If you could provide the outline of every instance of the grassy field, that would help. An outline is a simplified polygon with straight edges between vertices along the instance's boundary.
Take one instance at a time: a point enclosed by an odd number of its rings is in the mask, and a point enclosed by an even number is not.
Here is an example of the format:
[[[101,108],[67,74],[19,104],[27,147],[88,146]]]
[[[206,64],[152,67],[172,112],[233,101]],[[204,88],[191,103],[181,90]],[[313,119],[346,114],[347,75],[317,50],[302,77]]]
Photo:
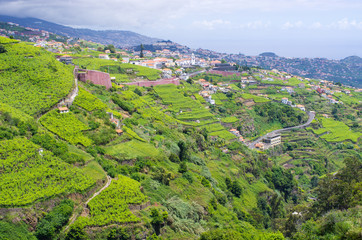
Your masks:
[[[122,158],[127,159],[134,159],[138,157],[157,157],[160,153],[158,149],[157,149],[152,145],[148,143],[143,142],[136,140],[132,140],[127,142],[111,146],[109,146],[105,147],[106,154],[114,157],[122,159]]]
[[[106,179],[106,174],[100,165],[94,160],[90,162],[82,168],[85,174],[96,181]]]

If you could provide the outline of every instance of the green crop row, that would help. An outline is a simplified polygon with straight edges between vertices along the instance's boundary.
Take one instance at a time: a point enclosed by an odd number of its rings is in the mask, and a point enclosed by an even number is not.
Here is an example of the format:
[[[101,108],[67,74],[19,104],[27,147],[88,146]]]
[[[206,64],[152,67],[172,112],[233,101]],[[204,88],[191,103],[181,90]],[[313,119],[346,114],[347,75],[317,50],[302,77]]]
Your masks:
[[[76,105],[81,107],[88,111],[92,111],[96,109],[101,110],[107,107],[107,105],[101,101],[96,97],[84,89],[83,88],[79,88],[79,92],[73,103]]]
[[[72,144],[81,144],[84,146],[88,146],[92,145],[92,141],[88,138],[83,135],[82,131],[90,129],[89,127],[77,119],[71,112],[65,113],[60,113],[56,110],[52,110],[40,118],[40,123],[50,131],[58,135],[58,136]]]
[[[57,103],[58,101],[67,96],[74,84],[74,79],[71,66],[65,65],[56,60],[55,56],[46,50],[30,46],[24,43],[17,43],[15,44],[6,44],[4,45],[7,52],[0,54],[0,84],[2,88],[0,92],[0,101],[19,109],[28,114],[33,115],[44,112]],[[5,40],[1,36],[0,41]]]
[[[215,136],[226,140],[231,140],[236,138],[237,137],[228,131],[226,130],[220,130],[222,131],[218,131],[210,133],[211,136]]]
[[[90,210],[90,214],[89,218],[82,219],[84,220],[86,225],[91,226],[103,226],[108,225],[112,223],[118,223],[116,224],[125,223],[138,222],[139,220],[129,209],[129,204],[141,204],[147,200],[146,196],[140,191],[140,183],[130,178],[118,174],[118,179],[112,181],[111,185],[97,196],[89,202],[88,206]]]
[[[37,145],[25,139],[19,138],[15,138],[17,139],[1,141],[0,146],[0,206],[5,207],[10,207],[27,205],[39,200],[45,200],[60,194],[66,194],[76,192],[83,192],[88,189],[94,184],[94,180],[84,175],[82,170],[75,168],[68,164],[56,158],[51,152],[47,151],[39,152],[40,146]]]
[[[240,96],[242,96],[242,98],[247,99],[252,99],[255,101],[253,102],[260,103],[269,102],[270,100],[263,97],[258,96],[246,93],[244,93]]]
[[[340,142],[348,140],[350,140],[354,142],[357,142],[358,138],[362,137],[362,133],[352,131],[347,125],[342,122],[327,118],[321,118],[322,122],[323,128],[315,130],[313,129],[314,133],[319,134],[321,134],[325,132],[329,132],[328,133],[320,137],[327,141],[332,142]]]

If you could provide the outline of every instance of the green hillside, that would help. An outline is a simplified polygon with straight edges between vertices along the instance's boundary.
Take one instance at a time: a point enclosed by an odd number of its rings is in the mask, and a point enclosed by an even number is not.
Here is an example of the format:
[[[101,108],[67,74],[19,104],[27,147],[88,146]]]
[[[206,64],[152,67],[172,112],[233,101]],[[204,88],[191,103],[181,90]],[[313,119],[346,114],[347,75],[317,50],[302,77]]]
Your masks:
[[[278,84],[268,86],[244,85],[235,81],[237,77],[203,73],[177,85],[160,85],[152,87],[120,86],[115,85],[109,89],[95,84],[79,82],[79,92],[68,112],[62,113],[51,107],[71,89],[73,82],[72,69],[57,62],[52,54],[23,43],[17,43],[4,38],[2,42],[8,52],[0,54],[1,64],[7,68],[0,68],[2,89],[0,101],[0,239],[95,239],[196,239],[206,240],[227,239],[359,239],[360,235],[362,163],[360,103],[333,104],[314,91],[296,88],[293,94],[283,92]],[[267,149],[254,149],[252,141],[271,131],[304,124],[308,118],[307,112],[280,102],[281,97],[287,97],[294,105],[303,104],[308,111],[315,111],[317,117],[307,129],[302,128],[281,132],[281,144]],[[92,58],[80,58],[73,61],[90,69],[116,71],[128,78],[141,77],[151,79],[155,71],[142,71],[125,64]],[[217,86],[217,90],[209,90],[198,83],[201,77]],[[250,69],[241,75],[249,78],[266,72],[260,69]],[[296,87],[301,79],[293,78],[286,83]],[[208,103],[209,99],[202,96],[204,91],[215,100],[215,104]],[[48,73],[51,79],[41,77],[41,71]],[[19,60],[25,59],[26,65]]]
[[[55,104],[69,93],[74,83],[74,79],[71,66],[67,66],[57,61],[54,55],[48,52],[43,49],[37,48],[22,42],[8,43],[8,39],[0,36],[0,44],[5,47],[6,52],[0,54],[0,83],[1,87],[0,96],[0,101],[19,109],[28,114],[35,115],[44,112]]]

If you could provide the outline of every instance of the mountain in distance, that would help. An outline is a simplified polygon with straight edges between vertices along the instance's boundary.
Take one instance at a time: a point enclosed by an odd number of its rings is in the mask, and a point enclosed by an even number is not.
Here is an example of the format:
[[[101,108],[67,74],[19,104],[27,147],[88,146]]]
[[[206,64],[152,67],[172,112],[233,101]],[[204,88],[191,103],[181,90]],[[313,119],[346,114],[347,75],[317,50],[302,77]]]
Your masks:
[[[274,58],[278,57],[275,53],[271,52],[265,52],[260,54],[259,55],[259,56],[264,57],[270,57]]]
[[[345,63],[346,64],[362,64],[362,58],[358,56],[350,56],[348,57],[347,57],[341,60],[341,62]]]
[[[79,38],[103,44],[112,44],[117,47],[133,46],[143,44],[149,44],[156,43],[162,39],[153,38],[129,31],[117,30],[102,30],[80,29],[69,27],[43,20],[35,18],[23,18],[1,15],[0,16],[0,22],[11,22],[19,24],[25,27],[37,28],[38,29],[48,31],[56,34],[63,35],[75,38]]]

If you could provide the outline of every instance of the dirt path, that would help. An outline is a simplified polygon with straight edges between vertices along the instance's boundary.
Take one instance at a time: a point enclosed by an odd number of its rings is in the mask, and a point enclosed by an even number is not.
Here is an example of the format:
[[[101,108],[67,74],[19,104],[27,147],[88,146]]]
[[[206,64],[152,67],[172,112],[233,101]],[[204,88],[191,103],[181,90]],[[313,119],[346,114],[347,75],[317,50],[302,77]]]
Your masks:
[[[98,195],[103,191],[110,186],[112,180],[110,176],[107,175],[107,182],[105,186],[97,192],[93,194],[93,196],[86,201],[84,205],[85,205],[85,208],[91,200]]]
[[[79,216],[82,213],[77,211],[80,207],[86,208],[88,204],[92,199],[98,195],[103,191],[110,186],[112,179],[111,177],[107,175],[107,182],[104,187],[103,186],[100,190],[93,194],[93,196],[88,199],[85,203],[81,204],[75,209],[73,214],[69,220],[69,222],[62,232],[61,235],[66,233],[70,227],[75,221]]]

